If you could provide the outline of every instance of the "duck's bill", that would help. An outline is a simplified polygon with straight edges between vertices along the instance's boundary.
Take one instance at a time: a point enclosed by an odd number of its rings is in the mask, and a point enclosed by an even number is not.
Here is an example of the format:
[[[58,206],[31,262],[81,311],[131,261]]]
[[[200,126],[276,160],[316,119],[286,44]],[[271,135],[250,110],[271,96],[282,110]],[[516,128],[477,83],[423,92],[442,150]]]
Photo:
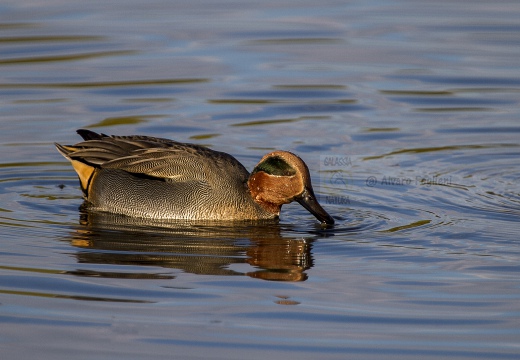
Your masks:
[[[333,218],[326,212],[318,202],[312,190],[306,189],[299,197],[294,199],[299,203],[312,214],[321,222],[332,226],[335,222]]]

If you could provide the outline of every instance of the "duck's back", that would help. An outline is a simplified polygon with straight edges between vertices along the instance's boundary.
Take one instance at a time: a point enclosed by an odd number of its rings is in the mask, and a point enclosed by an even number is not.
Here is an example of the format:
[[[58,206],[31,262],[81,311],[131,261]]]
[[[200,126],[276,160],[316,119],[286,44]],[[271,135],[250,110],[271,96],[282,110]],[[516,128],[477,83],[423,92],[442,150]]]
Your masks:
[[[85,130],[77,131],[86,140],[73,146],[65,146],[57,145],[59,151],[71,161],[80,178],[85,197],[92,209],[148,218],[206,220],[237,220],[274,218],[277,214],[268,213],[252,200],[247,187],[248,171],[233,157],[225,153],[215,151],[199,145],[181,143],[165,139],[142,136],[108,136]]]

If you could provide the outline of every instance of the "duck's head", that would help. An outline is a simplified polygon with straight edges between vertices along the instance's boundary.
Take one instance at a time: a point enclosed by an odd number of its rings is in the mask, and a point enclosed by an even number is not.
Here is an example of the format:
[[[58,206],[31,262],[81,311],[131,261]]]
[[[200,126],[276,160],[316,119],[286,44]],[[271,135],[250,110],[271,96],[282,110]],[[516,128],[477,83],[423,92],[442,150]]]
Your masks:
[[[249,178],[248,182],[248,186],[253,199],[265,209],[270,212],[278,214],[282,205],[287,204],[293,201],[297,201],[320,221],[327,224],[334,224],[334,220],[321,206],[318,202],[314,194],[308,168],[301,158],[294,154],[284,151],[274,151],[264,156],[254,169]]]

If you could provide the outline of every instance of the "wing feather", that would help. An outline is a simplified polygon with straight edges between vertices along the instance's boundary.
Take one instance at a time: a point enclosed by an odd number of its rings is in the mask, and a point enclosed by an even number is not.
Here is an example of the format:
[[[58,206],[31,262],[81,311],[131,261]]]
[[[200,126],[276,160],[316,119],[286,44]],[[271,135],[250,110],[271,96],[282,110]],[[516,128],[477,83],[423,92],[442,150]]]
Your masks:
[[[207,158],[202,158],[192,153],[175,149],[147,149],[149,150],[138,151],[133,155],[112,160],[101,165],[104,168],[119,169],[130,173],[143,174],[157,178],[174,180],[178,181],[201,180],[207,180],[206,172],[211,163],[209,163]]]
[[[110,136],[99,134],[86,130],[80,130],[80,134],[86,140],[73,146],[65,146],[67,157],[87,164],[106,169],[118,169],[131,173],[144,175],[168,181],[184,182],[195,181],[211,181],[218,178],[219,174],[224,178],[245,182],[249,174],[245,168],[231,155],[209,149],[203,146],[178,142],[166,139],[143,136]]]

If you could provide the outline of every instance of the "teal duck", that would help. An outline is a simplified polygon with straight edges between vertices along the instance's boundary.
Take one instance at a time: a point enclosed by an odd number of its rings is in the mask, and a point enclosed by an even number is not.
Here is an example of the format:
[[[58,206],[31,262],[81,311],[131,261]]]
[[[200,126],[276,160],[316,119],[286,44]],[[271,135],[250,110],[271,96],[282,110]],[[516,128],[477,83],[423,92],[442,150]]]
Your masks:
[[[321,222],[327,224],[334,224],[334,220],[319,204],[314,194],[308,168],[301,158],[287,151],[274,151],[264,156],[250,174],[241,163],[229,154],[212,150],[203,146],[147,136],[109,136],[80,128],[77,133],[85,140],[75,145],[55,144],[59,152],[70,161],[79,178],[84,197],[90,209],[122,214],[135,217],[159,219],[214,220],[261,220],[278,218],[282,205],[297,201]]]

